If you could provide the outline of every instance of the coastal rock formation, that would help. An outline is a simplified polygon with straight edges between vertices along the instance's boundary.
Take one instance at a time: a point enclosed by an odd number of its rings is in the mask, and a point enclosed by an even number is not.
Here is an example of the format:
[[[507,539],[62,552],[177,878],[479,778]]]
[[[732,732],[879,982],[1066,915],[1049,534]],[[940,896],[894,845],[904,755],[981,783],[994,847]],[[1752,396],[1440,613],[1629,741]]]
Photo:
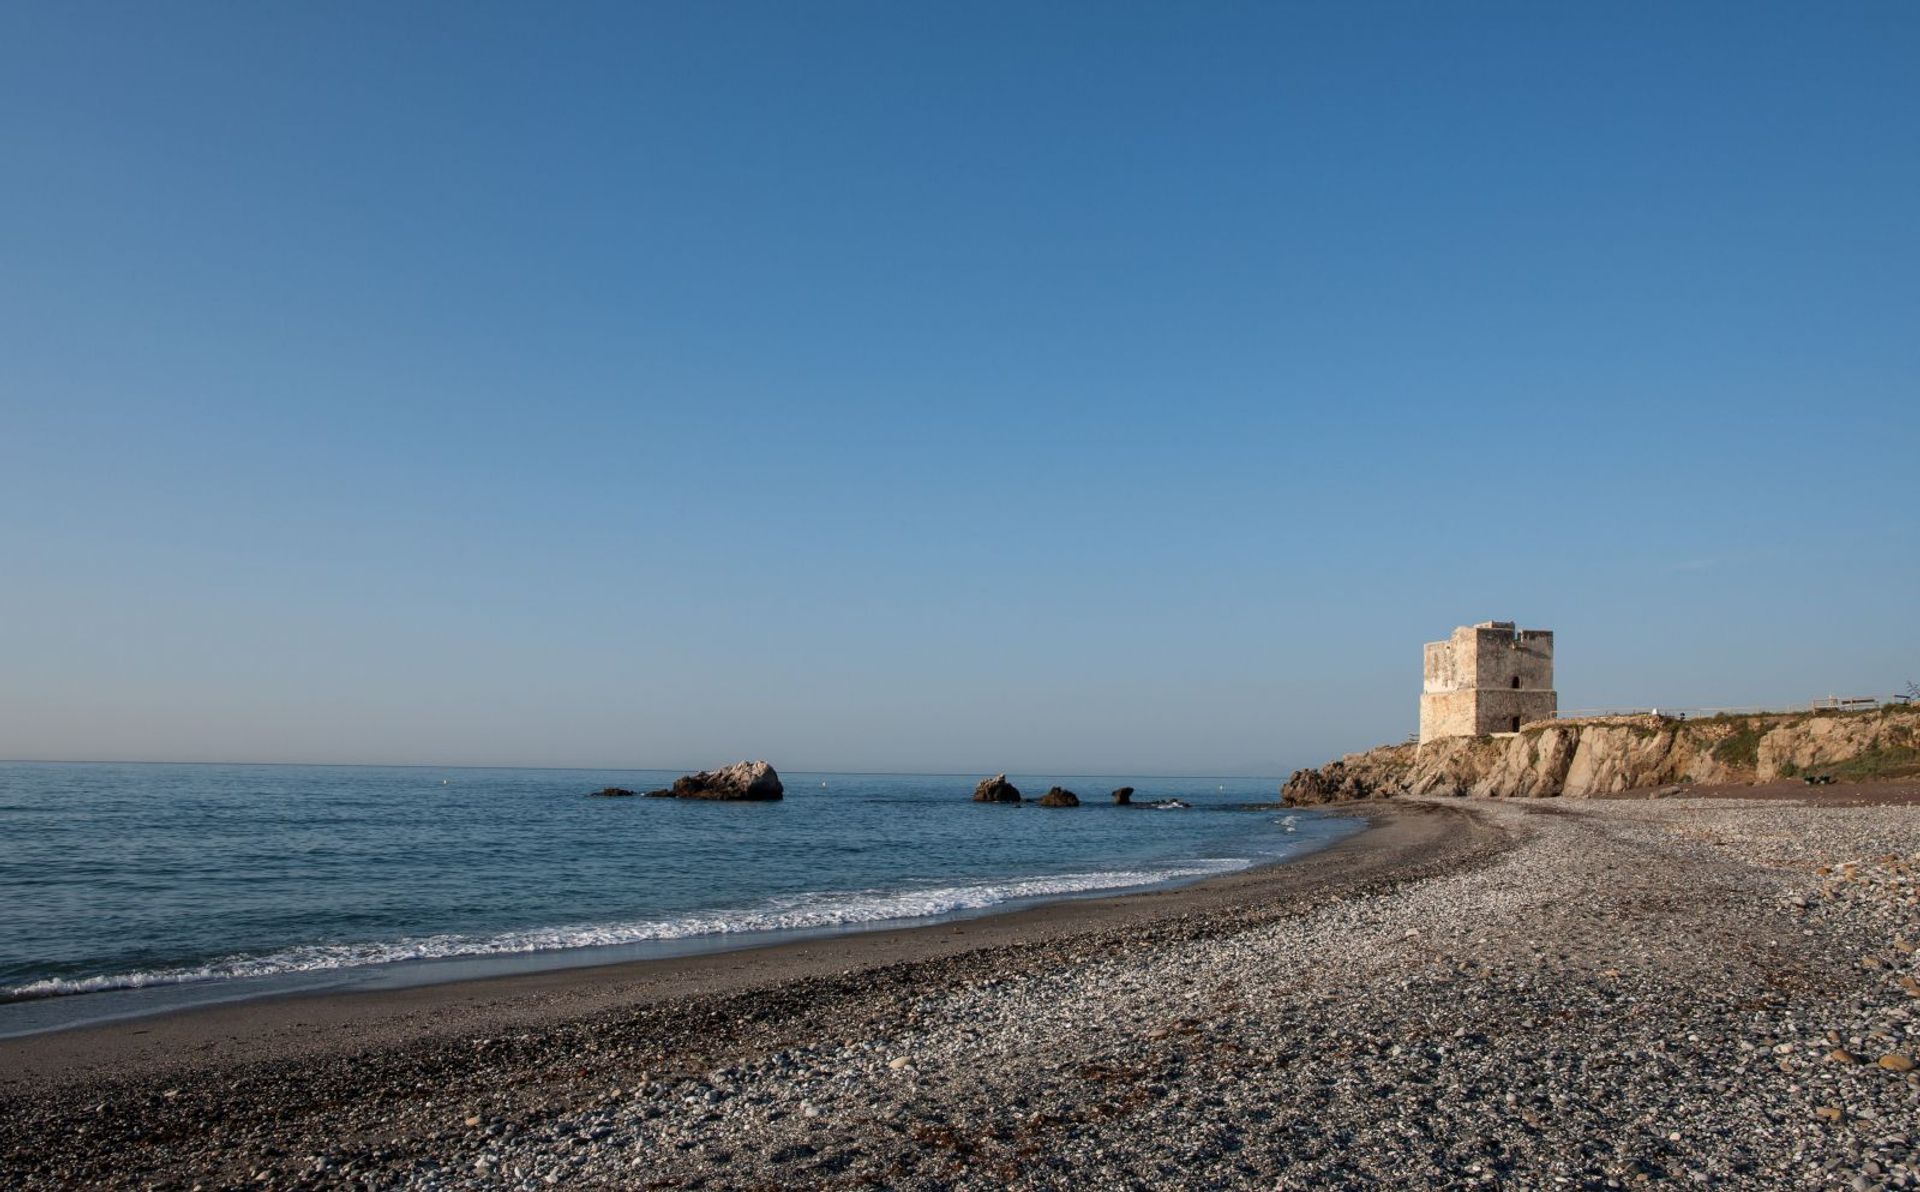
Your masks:
[[[1124,786],[1113,790],[1112,795],[1112,800],[1115,805],[1131,805],[1132,796],[1134,792],[1134,788],[1130,786]]]
[[[1007,780],[1007,776],[1003,773],[984,780],[977,785],[973,794],[973,801],[995,803],[1018,803],[1023,800],[1020,791]]]
[[[1054,786],[1043,796],[1038,801],[1038,805],[1044,807],[1079,807],[1080,801],[1074,793],[1058,786]]]
[[[1803,776],[1826,776],[1855,781],[1920,774],[1920,708],[1890,707],[1867,711],[1740,715],[1688,720],[1651,715],[1536,722],[1508,735],[1442,738],[1423,745],[1401,744],[1348,755],[1323,767],[1296,771],[1282,789],[1283,802],[1293,805],[1387,797],[1400,794],[1499,797],[1592,796],[1667,784],[1749,784]]]
[[[677,779],[670,789],[647,792],[648,797],[666,797],[729,801],[770,801],[783,799],[784,788],[775,770],[765,760],[737,763],[712,771],[703,771]]]
[[[637,793],[630,789],[614,787],[608,787],[592,793],[594,797],[632,797]]]

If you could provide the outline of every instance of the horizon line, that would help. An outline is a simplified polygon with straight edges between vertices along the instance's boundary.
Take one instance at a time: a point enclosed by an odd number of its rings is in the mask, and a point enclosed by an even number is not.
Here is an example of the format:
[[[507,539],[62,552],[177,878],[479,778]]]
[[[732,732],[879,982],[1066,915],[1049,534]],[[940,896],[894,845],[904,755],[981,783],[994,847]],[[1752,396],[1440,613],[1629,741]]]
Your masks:
[[[248,766],[306,768],[455,769],[530,771],[696,773],[701,768],[630,766],[535,765],[350,762],[111,759],[0,757],[0,765],[19,764],[46,765],[165,765],[188,766]],[[1052,776],[1098,778],[1220,778],[1240,780],[1273,780],[1285,777],[1279,773],[1239,774],[1157,773],[1142,771],[1103,773],[1067,769],[995,770],[873,770],[793,769],[785,772],[797,775],[841,775],[871,777],[968,777],[978,772],[990,777],[996,774],[1027,773]]]

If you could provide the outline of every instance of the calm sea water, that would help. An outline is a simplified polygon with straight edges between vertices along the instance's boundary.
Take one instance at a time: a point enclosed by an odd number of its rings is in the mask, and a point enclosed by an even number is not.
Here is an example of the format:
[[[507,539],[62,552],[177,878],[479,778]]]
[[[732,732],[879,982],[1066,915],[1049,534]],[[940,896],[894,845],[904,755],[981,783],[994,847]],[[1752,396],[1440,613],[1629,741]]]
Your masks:
[[[1112,808],[1107,794],[1121,779],[1013,774],[1030,797],[1059,782],[1083,796],[1078,810],[976,805],[968,797],[978,776],[786,774],[787,799],[770,805],[588,797],[609,784],[643,790],[669,784],[674,772],[211,765],[0,763],[0,1035],[199,1001],[372,979],[438,979],[501,967],[592,962],[976,913],[1032,901],[1192,880],[1307,851],[1354,829],[1352,820],[1240,808],[1275,799],[1273,780],[1141,779],[1136,799],[1182,798],[1191,810]]]

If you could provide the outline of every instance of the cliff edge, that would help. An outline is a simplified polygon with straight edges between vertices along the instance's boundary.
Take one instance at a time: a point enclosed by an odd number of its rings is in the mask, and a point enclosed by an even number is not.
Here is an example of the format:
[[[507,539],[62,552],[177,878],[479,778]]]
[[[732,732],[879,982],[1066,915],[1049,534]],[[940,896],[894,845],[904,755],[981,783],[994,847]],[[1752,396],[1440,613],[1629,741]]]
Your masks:
[[[1734,715],[1688,720],[1649,715],[1535,722],[1512,734],[1441,739],[1422,746],[1406,743],[1349,755],[1319,768],[1296,771],[1282,788],[1282,802],[1292,805],[1425,794],[1495,797],[1589,796],[1673,783],[1738,784],[1817,774],[1852,781],[1920,775],[1920,708],[1892,706],[1866,711]]]

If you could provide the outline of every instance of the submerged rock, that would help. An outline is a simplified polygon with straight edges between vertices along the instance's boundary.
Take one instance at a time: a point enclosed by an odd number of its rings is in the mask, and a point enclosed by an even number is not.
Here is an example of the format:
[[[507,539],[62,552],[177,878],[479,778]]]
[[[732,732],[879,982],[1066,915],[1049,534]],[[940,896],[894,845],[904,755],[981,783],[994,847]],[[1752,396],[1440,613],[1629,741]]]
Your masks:
[[[1112,795],[1112,800],[1115,805],[1131,805],[1132,796],[1134,792],[1134,788],[1130,786],[1124,786],[1113,790]]]
[[[1038,805],[1044,807],[1077,807],[1080,803],[1079,798],[1072,792],[1058,786],[1054,786],[1043,796],[1038,801]]]
[[[1008,781],[1006,775],[1002,773],[994,777],[983,780],[977,785],[972,797],[975,802],[1009,803],[1018,803],[1022,801],[1022,796],[1018,789]]]
[[[732,801],[769,801],[783,799],[784,788],[775,770],[765,760],[737,763],[712,771],[703,771],[677,779],[670,789],[646,792],[648,797],[666,797]]]
[[[614,787],[608,787],[591,793],[595,797],[634,797],[636,792],[629,789]]]

